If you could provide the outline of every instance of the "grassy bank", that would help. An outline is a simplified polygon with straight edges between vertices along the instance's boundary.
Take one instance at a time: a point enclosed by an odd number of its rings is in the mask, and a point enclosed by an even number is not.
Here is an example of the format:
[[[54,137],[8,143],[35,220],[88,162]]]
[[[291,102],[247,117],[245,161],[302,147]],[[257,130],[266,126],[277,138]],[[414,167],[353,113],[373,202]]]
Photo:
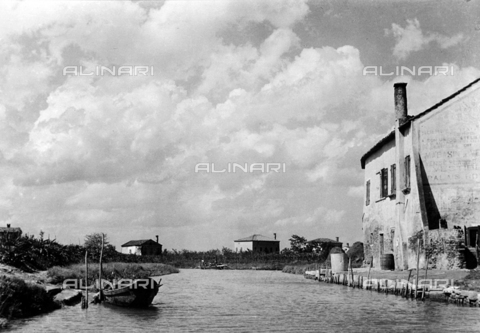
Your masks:
[[[61,307],[53,301],[53,297],[47,293],[45,289],[39,286],[29,283],[17,278],[0,277],[0,316],[6,318],[22,318],[27,317],[51,311]]]
[[[118,279],[122,278],[127,279],[138,279],[153,276],[159,276],[180,272],[177,268],[169,265],[158,263],[145,263],[141,264],[131,263],[123,263],[116,262],[112,263],[107,263],[102,266],[103,273],[102,277],[106,279]],[[60,284],[66,279],[85,279],[85,265],[79,264],[63,267],[55,266],[47,270],[47,281],[54,284]],[[88,283],[93,283],[99,276],[99,268],[97,264],[89,265],[88,274]]]

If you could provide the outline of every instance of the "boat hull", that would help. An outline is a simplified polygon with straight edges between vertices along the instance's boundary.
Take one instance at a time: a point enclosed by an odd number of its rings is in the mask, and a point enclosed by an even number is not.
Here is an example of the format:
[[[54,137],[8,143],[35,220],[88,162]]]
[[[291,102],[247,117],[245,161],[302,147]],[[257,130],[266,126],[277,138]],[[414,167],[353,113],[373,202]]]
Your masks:
[[[135,280],[128,286],[111,290],[104,290],[103,295],[104,301],[110,304],[126,307],[146,307],[150,306],[154,298],[157,294],[160,286],[161,285],[152,279],[144,279],[140,280]]]

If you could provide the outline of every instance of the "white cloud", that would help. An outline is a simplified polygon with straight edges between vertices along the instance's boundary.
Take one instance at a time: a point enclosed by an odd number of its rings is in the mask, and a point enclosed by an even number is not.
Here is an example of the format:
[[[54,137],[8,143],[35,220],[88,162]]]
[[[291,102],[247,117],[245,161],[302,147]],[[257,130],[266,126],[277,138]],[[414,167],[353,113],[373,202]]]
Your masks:
[[[372,142],[372,133],[381,132],[391,124],[386,114],[393,116],[393,83],[362,75],[363,66],[359,49],[350,45],[338,47],[304,47],[306,43],[296,26],[309,12],[305,1],[253,1],[168,1],[162,6],[147,9],[134,2],[92,2],[91,6],[62,2],[59,9],[39,4],[36,12],[26,1],[4,6],[0,52],[5,62],[0,65],[0,183],[0,219],[9,220],[35,233],[42,229],[68,241],[103,227],[117,244],[131,237],[149,237],[144,232],[169,235],[175,246],[196,247],[216,247],[252,233],[278,234],[288,238],[292,233],[333,237],[339,225],[358,213],[344,207],[345,196],[350,195],[353,208],[360,192],[362,176],[358,159]],[[456,68],[457,76],[419,81],[412,77],[409,82],[409,102],[414,105],[429,104],[479,74],[475,68]],[[62,76],[64,65],[107,66],[125,64],[152,65],[155,76]],[[286,173],[194,173],[194,165],[200,162],[214,163],[220,168],[230,163],[286,163]],[[4,23],[16,15],[20,18],[16,24]],[[199,233],[198,237],[181,234],[190,230]],[[447,47],[449,41],[438,38]]]
[[[423,33],[420,27],[419,21],[416,18],[412,20],[407,20],[407,25],[404,29],[399,24],[392,23],[392,30],[386,29],[386,35],[392,34],[396,41],[393,51],[393,55],[400,60],[404,60],[413,52],[419,51],[423,49],[432,42],[436,42],[440,48],[445,49],[456,45],[465,40],[464,36],[460,33],[451,37],[436,33]]]

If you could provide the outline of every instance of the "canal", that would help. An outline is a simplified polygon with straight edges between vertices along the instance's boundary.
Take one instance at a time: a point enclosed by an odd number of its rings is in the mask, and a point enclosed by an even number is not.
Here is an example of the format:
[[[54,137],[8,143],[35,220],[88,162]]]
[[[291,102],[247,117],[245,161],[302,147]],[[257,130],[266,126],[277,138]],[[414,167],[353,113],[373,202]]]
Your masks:
[[[392,295],[388,295],[305,279],[301,276],[282,273],[277,271],[193,270],[182,270],[179,274],[164,276],[160,290],[151,308],[142,310],[121,308],[105,305],[90,305],[89,310],[82,310],[79,305],[65,308],[43,316],[14,321],[7,331],[14,332],[191,332],[410,332],[480,332],[480,309],[442,303],[414,301]]]

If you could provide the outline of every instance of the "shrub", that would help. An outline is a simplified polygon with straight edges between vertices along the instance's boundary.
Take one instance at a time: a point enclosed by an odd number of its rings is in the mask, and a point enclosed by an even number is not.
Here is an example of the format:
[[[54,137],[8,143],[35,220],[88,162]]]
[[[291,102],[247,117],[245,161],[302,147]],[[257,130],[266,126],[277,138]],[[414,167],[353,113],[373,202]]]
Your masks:
[[[180,272],[177,268],[167,265],[159,263],[142,264],[128,263],[107,263],[102,266],[102,278],[109,280],[124,278],[125,279],[139,279],[148,277],[165,275]],[[46,273],[50,283],[61,283],[67,279],[85,279],[85,266],[82,264],[77,264],[66,267],[52,267]],[[87,285],[92,285],[99,277],[99,268],[98,264],[89,264]]]
[[[27,283],[21,279],[15,278],[6,278],[4,275],[0,280],[0,316],[8,318],[18,318],[27,317],[51,311],[60,307],[60,306],[53,301],[53,297],[46,292],[44,288],[36,285]]]

